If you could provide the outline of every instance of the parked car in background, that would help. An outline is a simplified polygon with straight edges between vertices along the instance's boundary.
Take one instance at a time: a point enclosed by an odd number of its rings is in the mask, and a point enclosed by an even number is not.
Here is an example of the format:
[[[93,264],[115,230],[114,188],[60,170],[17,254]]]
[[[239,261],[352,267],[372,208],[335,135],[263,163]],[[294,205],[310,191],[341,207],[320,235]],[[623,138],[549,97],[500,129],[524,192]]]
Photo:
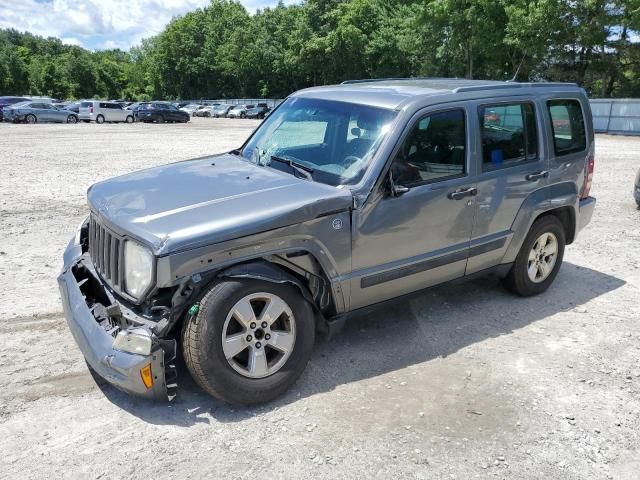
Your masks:
[[[137,110],[136,115],[138,121],[147,122],[156,122],[158,123],[173,122],[185,123],[190,121],[190,115],[186,112],[179,109],[173,104],[165,102],[150,102],[141,104]]]
[[[210,117],[212,116],[212,112],[215,107],[209,105],[205,105],[193,112],[192,116],[203,117]]]
[[[107,122],[121,122],[132,123],[134,120],[134,116],[130,111],[123,109],[120,103],[104,101],[95,101],[81,101],[79,109],[79,117],[82,121],[89,122],[94,121],[99,124]]]
[[[635,200],[639,208],[640,206],[640,169],[639,169],[636,176],[635,180],[634,189],[634,194]]]
[[[202,107],[201,105],[193,104],[189,104],[179,109],[180,110],[189,114],[190,115],[191,115],[200,108]]]
[[[216,118],[226,117],[228,113],[233,107],[233,105],[227,104],[223,104],[216,106],[212,112],[212,116]]]
[[[253,108],[247,110],[245,114],[246,118],[255,119],[264,119],[267,115],[270,110],[266,105],[264,106],[257,106]]]
[[[143,103],[145,102],[132,102],[123,108],[126,110],[130,110],[133,111]]]
[[[58,108],[51,103],[38,100],[34,101],[27,101],[11,105],[3,108],[3,113],[4,121],[19,123],[34,123],[45,122],[68,123],[77,123],[79,119],[77,114],[71,111]]]
[[[82,102],[80,101],[75,101],[73,102],[69,102],[58,108],[62,108],[66,110],[72,111],[77,114],[79,114],[79,109]]]
[[[249,109],[254,108],[254,105],[237,105],[227,112],[227,118],[246,118],[246,114]]]
[[[3,108],[15,104],[27,101],[30,99],[28,97],[10,96],[2,96],[0,99],[0,122],[3,121],[3,116],[2,112]]]

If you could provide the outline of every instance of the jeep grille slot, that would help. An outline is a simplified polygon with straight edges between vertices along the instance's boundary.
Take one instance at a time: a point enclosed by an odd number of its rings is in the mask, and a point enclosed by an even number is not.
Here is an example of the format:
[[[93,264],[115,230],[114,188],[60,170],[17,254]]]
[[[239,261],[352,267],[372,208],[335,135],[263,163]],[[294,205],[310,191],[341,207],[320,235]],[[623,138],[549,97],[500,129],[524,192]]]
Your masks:
[[[123,280],[122,274],[123,250],[122,252],[123,240],[99,223],[92,214],[89,224],[89,253],[96,271],[106,283],[118,292],[122,292]]]

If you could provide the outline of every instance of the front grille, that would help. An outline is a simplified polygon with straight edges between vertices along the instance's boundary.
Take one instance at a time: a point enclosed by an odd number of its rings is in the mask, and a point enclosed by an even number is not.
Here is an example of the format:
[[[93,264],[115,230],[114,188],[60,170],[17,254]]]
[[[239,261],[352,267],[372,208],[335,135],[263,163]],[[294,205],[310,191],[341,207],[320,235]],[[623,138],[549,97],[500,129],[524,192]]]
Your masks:
[[[124,276],[123,262],[124,252],[124,244],[123,240],[98,222],[92,214],[89,224],[89,253],[96,270],[103,280],[116,291],[122,292]]]

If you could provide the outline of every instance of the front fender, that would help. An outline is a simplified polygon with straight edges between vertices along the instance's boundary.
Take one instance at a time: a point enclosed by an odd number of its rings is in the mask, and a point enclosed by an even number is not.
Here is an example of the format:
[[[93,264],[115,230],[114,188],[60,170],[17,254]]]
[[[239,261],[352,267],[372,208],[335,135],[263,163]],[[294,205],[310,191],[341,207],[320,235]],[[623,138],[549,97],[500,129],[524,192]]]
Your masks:
[[[157,271],[157,287],[162,288],[180,285],[195,275],[205,276],[211,273],[217,276],[221,271],[250,272],[242,265],[266,263],[262,259],[275,255],[284,255],[296,252],[307,252],[317,261],[330,285],[333,302],[338,313],[344,312],[345,306],[345,298],[348,298],[348,286],[342,283],[340,277],[351,270],[351,211],[344,211],[320,217],[305,223],[280,228],[254,235],[170,255],[158,258]],[[269,273],[264,268],[259,267],[262,274]],[[236,266],[242,270],[232,270]]]

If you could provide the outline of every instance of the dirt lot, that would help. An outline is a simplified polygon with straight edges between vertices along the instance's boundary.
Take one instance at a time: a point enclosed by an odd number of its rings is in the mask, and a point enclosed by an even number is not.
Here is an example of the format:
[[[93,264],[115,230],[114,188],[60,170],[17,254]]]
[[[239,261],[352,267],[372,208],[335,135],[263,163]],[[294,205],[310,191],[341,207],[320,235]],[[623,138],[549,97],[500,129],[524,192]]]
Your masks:
[[[640,470],[640,217],[632,198],[633,175],[640,166],[640,138],[598,137],[594,195],[599,198],[595,218],[576,243],[568,248],[562,269],[552,289],[538,298],[520,299],[506,293],[495,279],[437,288],[348,324],[344,333],[332,342],[320,341],[304,376],[288,394],[272,404],[250,409],[234,409],[209,399],[182,370],[180,395],[174,404],[152,404],[130,398],[111,388],[99,389],[94,383],[63,319],[56,282],[64,247],[86,212],[84,193],[92,182],[140,168],[217,152],[239,145],[256,125],[254,121],[201,119],[188,125],[0,125],[0,449],[2,478],[355,478],[389,478],[638,479]]]

